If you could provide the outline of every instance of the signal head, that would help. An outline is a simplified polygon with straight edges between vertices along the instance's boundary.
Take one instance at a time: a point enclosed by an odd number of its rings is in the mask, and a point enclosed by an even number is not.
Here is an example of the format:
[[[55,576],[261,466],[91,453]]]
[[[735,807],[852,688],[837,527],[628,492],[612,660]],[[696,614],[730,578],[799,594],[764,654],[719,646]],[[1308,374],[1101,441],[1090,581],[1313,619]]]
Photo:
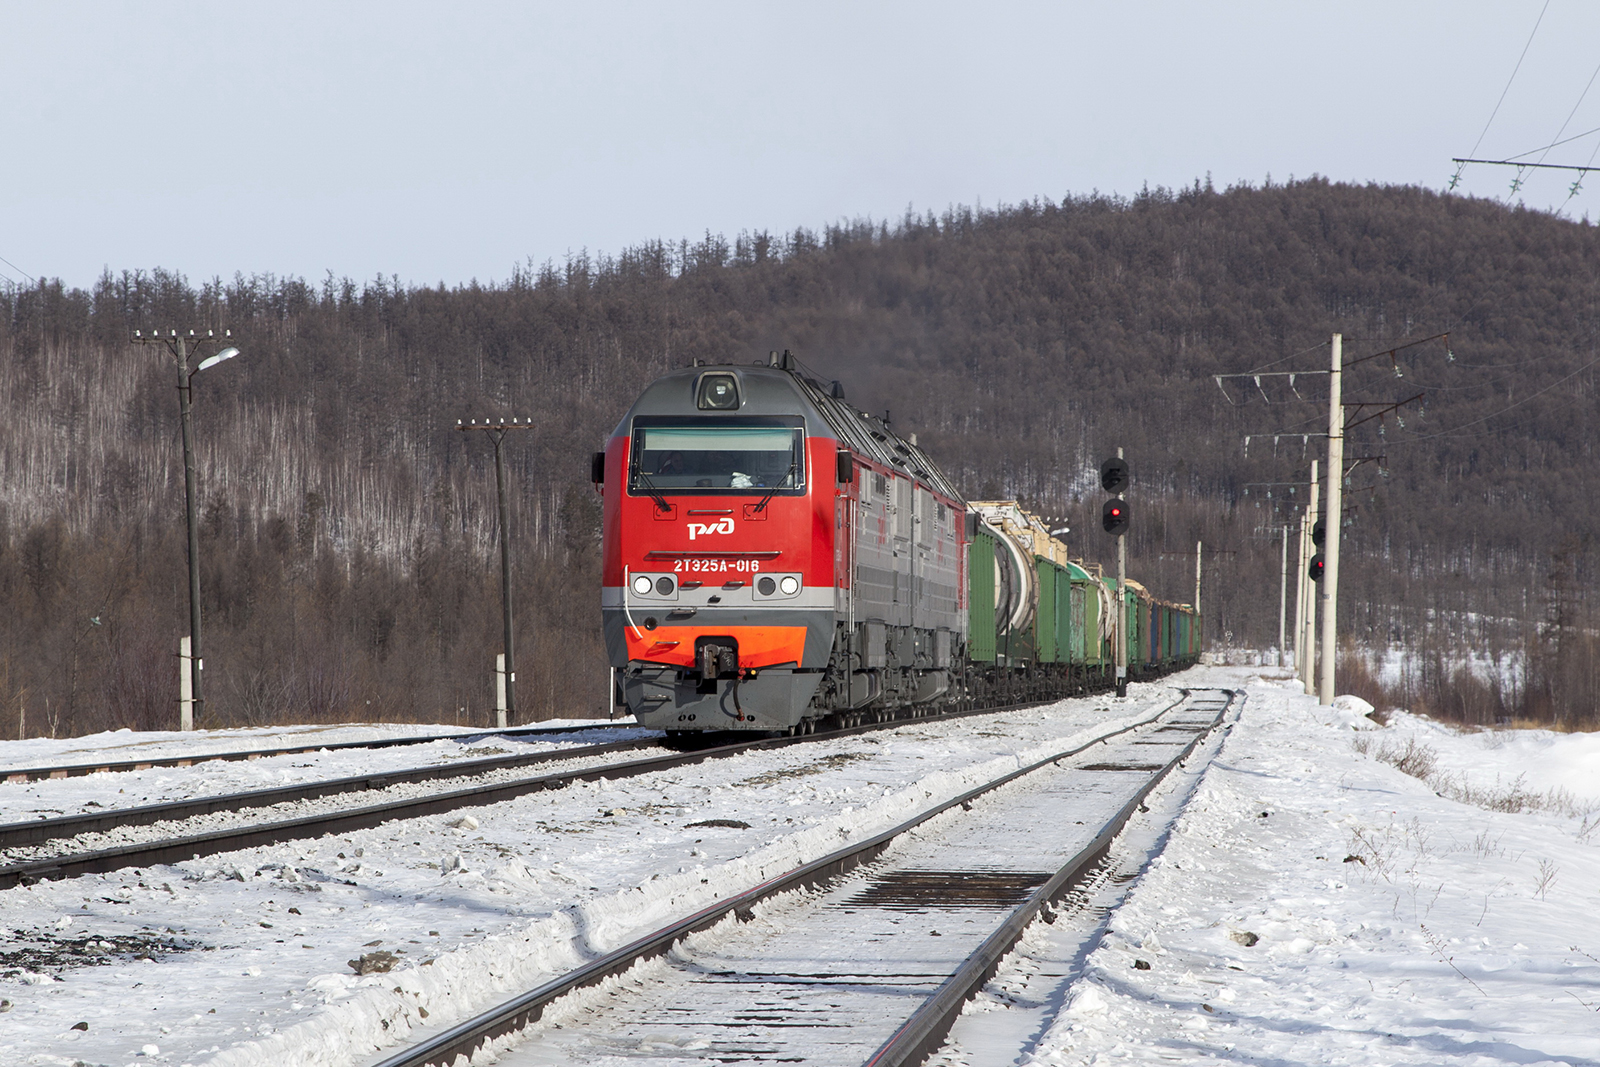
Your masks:
[[[1324,572],[1325,566],[1324,558],[1321,553],[1316,553],[1312,557],[1309,563],[1308,573],[1311,580],[1318,582],[1322,580]]]
[[[1119,499],[1105,501],[1102,511],[1102,526],[1107,533],[1116,536],[1124,535],[1129,527],[1129,515],[1127,502]]]
[[[1129,469],[1126,461],[1120,458],[1112,458],[1107,460],[1101,465],[1100,472],[1102,488],[1108,493],[1122,493],[1130,483]]]

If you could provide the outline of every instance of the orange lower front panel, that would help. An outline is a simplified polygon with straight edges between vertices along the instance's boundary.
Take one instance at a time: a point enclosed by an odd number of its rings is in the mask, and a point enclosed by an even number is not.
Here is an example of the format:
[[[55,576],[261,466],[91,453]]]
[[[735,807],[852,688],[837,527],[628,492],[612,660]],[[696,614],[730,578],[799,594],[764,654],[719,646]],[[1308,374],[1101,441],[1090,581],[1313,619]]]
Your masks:
[[[740,669],[753,669],[788,663],[799,663],[803,660],[807,630],[806,626],[680,626],[662,625],[653,630],[629,626],[624,629],[629,659],[691,668],[695,666],[695,641],[702,636],[731,637],[738,643]]]

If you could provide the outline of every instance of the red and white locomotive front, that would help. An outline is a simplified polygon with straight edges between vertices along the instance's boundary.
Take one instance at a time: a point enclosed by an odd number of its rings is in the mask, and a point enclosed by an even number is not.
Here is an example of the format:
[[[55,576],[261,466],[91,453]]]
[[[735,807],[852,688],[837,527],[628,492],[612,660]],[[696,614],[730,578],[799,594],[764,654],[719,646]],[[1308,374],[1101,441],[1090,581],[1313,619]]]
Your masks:
[[[619,673],[622,699],[642,724],[669,731],[787,730],[802,722],[834,646],[836,590],[847,596],[849,574],[835,543],[843,495],[850,492],[848,454],[841,463],[839,442],[792,374],[776,367],[693,367],[668,374],[649,386],[615,429],[603,456],[604,556],[602,607],[608,658]]]

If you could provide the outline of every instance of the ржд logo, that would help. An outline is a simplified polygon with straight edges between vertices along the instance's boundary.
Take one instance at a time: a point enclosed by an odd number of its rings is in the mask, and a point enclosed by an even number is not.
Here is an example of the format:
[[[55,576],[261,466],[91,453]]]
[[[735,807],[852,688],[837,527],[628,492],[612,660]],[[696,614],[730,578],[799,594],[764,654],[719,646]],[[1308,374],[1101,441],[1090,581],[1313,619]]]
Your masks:
[[[692,522],[688,523],[688,534],[691,541],[695,540],[698,535],[705,534],[731,534],[734,529],[734,520],[730,517],[725,517],[713,523],[700,523]]]

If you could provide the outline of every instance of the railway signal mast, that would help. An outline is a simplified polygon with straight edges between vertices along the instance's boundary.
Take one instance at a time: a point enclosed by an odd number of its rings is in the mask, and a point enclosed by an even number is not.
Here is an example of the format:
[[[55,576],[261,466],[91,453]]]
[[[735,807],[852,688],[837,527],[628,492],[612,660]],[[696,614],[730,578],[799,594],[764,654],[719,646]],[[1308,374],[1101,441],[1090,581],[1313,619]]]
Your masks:
[[[1115,458],[1106,460],[1101,466],[1100,473],[1103,490],[1118,495],[1103,506],[1103,529],[1117,538],[1117,601],[1115,658],[1116,692],[1117,697],[1126,697],[1128,660],[1126,627],[1128,614],[1126,602],[1126,532],[1129,527],[1129,514],[1124,495],[1130,482],[1129,469],[1123,455],[1123,449],[1119,447]]]

